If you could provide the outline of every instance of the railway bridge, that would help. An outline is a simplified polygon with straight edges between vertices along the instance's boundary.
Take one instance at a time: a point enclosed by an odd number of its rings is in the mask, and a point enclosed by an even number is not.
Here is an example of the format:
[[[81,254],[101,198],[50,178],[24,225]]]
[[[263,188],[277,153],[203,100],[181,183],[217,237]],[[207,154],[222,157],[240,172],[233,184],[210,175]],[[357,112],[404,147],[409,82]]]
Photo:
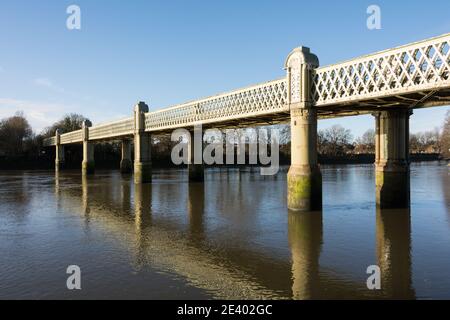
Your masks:
[[[44,146],[56,146],[56,171],[64,161],[64,144],[83,143],[83,153],[82,174],[94,173],[94,144],[100,141],[121,139],[122,143],[121,171],[132,170],[131,143],[134,143],[134,178],[136,183],[151,183],[151,135],[169,132],[182,127],[192,132],[195,126],[201,125],[203,129],[214,128],[230,128],[274,124],[290,121],[291,131],[291,166],[288,173],[288,207],[293,210],[307,211],[320,209],[322,205],[322,180],[317,158],[317,120],[323,118],[367,114],[373,114],[376,124],[376,202],[382,208],[409,207],[409,119],[416,108],[450,105],[450,33],[437,37],[413,43],[320,68],[318,57],[307,47],[296,47],[288,56],[284,64],[286,74],[282,78],[150,112],[148,105],[140,101],[134,108],[134,115],[122,120],[93,126],[89,121],[85,121],[82,129],[62,134],[57,130],[54,137],[44,140]],[[191,160],[189,166],[189,179],[194,181],[203,180],[203,166]],[[189,154],[193,157],[195,146],[193,138],[189,143]]]

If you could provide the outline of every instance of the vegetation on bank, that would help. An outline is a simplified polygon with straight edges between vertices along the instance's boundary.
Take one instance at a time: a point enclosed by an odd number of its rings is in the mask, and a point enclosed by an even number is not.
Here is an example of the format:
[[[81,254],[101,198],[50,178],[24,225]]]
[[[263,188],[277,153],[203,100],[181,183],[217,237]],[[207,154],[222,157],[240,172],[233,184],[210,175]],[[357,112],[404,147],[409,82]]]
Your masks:
[[[53,168],[55,155],[55,148],[43,148],[43,142],[45,138],[53,136],[57,127],[63,133],[80,129],[85,117],[78,114],[71,114],[67,115],[40,133],[34,133],[23,112],[18,112],[14,116],[0,120],[0,169],[46,169]],[[350,130],[338,125],[318,131],[318,142],[319,162],[324,163],[373,163],[375,148],[375,133],[373,129],[369,129],[360,137],[354,138]],[[441,127],[430,131],[410,134],[410,150],[412,154],[412,159],[417,161],[424,160],[450,159],[450,111],[448,111]],[[95,156],[96,166],[102,168],[115,168],[119,167],[121,148],[119,141],[104,143],[95,144]],[[171,165],[170,155],[173,145],[169,135],[155,135],[153,139],[153,145],[152,160],[155,167],[166,167]],[[280,163],[288,165],[290,157],[290,125],[279,125],[280,135]],[[66,168],[80,168],[82,157],[82,145],[66,145],[65,150]]]

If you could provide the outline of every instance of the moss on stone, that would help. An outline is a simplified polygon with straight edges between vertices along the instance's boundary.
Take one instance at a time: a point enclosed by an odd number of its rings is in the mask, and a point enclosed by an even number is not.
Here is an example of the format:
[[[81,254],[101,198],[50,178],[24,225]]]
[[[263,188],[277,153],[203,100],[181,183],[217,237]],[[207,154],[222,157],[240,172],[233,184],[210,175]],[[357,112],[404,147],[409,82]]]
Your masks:
[[[322,181],[320,173],[314,173],[309,175],[288,175],[288,208],[292,210],[305,211],[320,210],[322,206]]]

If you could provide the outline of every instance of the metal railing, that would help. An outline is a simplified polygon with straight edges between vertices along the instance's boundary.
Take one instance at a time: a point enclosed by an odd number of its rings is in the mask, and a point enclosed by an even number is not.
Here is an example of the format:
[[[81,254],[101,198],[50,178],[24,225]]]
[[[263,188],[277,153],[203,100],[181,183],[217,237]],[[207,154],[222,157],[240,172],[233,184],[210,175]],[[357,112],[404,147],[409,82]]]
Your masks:
[[[124,119],[112,122],[102,124],[95,126],[89,128],[89,140],[97,140],[118,137],[126,135],[133,134],[134,130],[134,118],[130,118]]]
[[[333,105],[343,104],[368,99],[380,99],[386,97],[430,90],[442,90],[450,88],[450,33],[438,37],[391,49],[332,65],[318,68],[312,71],[311,95],[314,105],[318,108]],[[202,124],[218,123],[261,116],[289,112],[287,81],[285,77],[280,79],[193,101],[145,114],[145,130],[149,132],[165,130]],[[99,140],[131,135],[134,131],[134,117],[103,124],[89,128],[89,140]],[[81,130],[61,135],[61,144],[82,142]],[[56,141],[55,136],[44,141],[45,146],[54,145]]]
[[[450,33],[438,37],[387,50],[344,62],[316,69],[313,76],[312,95],[314,102],[317,107],[334,104],[347,103],[353,100],[361,100],[386,97],[391,95],[408,93],[450,86]]]
[[[286,79],[284,78],[229,92],[190,102],[154,112],[147,113],[145,119],[145,125],[146,131],[153,131],[200,124],[230,120],[286,111],[288,110],[287,97]]]

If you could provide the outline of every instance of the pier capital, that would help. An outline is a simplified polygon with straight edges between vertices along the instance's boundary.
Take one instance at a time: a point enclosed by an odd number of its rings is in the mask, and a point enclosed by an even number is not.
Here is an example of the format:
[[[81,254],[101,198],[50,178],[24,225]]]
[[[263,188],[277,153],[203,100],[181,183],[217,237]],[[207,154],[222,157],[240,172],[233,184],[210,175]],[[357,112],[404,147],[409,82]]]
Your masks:
[[[60,143],[61,130],[60,129],[56,129],[55,132],[55,144],[57,145],[61,144]]]
[[[288,102],[292,108],[309,108],[311,105],[311,77],[312,70],[319,66],[319,60],[317,56],[311,53],[310,49],[307,47],[298,47],[291,51],[285,62],[285,69],[287,72]]]
[[[86,119],[86,120],[83,121],[82,126],[82,137],[84,142],[87,142],[89,139],[89,128],[92,127],[92,122]]]
[[[145,131],[145,113],[149,112],[149,109],[148,105],[144,102],[139,102],[135,105],[134,110],[135,128],[135,132],[141,132]]]
[[[287,70],[290,68],[300,68],[300,65],[306,65],[311,68],[315,68],[319,67],[319,60],[317,56],[311,52],[309,47],[300,46],[292,50],[288,56],[285,62],[285,69]]]
[[[82,124],[82,128],[85,128],[92,127],[92,122],[89,120],[85,119]]]
[[[134,108],[134,111],[138,113],[145,113],[149,112],[149,108],[148,105],[144,102],[141,101],[137,103]]]

